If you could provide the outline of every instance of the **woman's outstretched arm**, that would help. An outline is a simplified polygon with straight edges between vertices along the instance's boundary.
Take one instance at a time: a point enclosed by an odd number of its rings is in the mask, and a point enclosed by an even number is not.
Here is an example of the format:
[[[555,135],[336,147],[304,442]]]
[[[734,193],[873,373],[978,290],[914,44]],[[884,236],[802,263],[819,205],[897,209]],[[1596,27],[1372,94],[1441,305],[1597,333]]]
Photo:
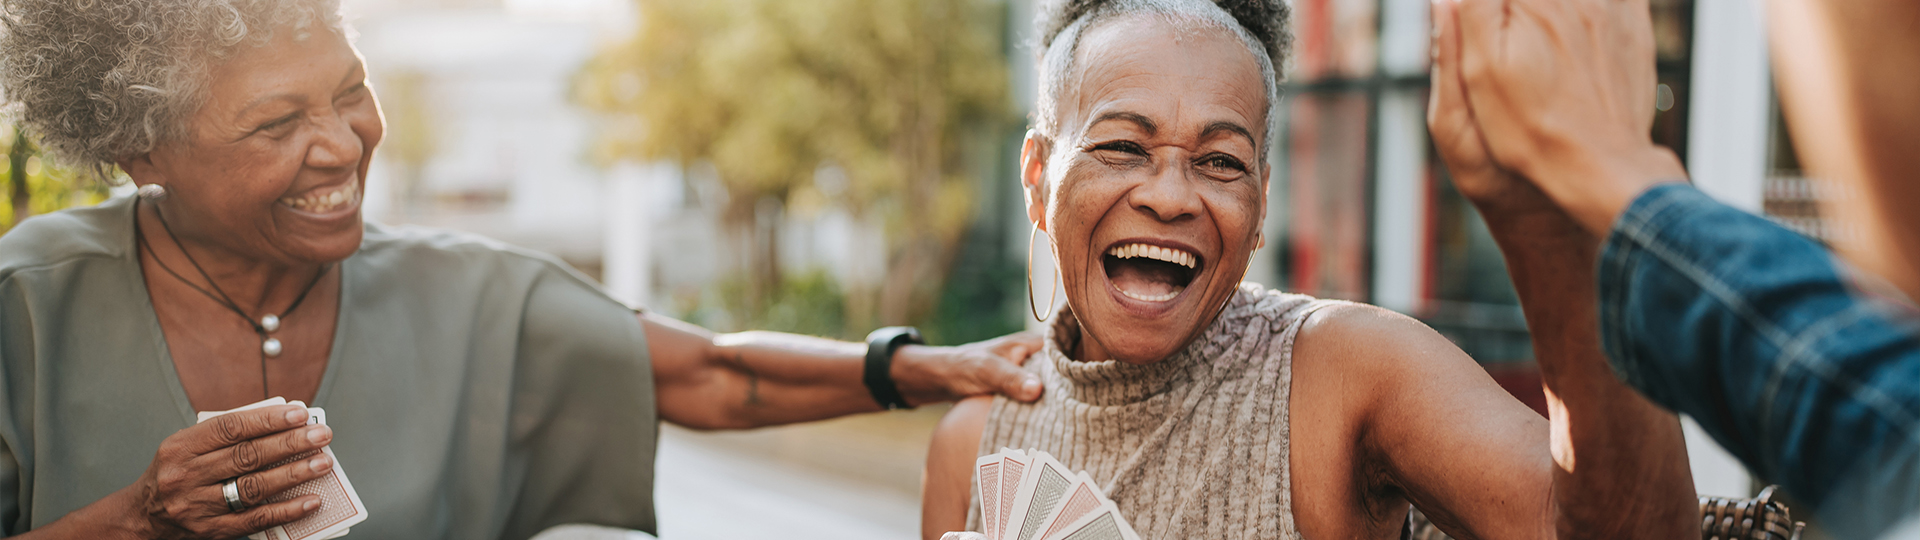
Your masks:
[[[1465,54],[1466,40],[1486,41],[1489,36],[1462,33],[1461,3],[1435,2],[1434,87],[1429,114],[1430,130],[1459,190],[1480,209],[1502,250],[1521,301],[1543,376],[1551,421],[1551,488],[1540,493],[1549,508],[1539,517],[1557,537],[1634,538],[1677,538],[1698,535],[1699,517],[1678,418],[1642,397],[1613,374],[1600,345],[1595,272],[1599,240],[1577,216],[1582,209],[1556,205],[1548,194],[1495,161],[1495,155],[1520,149],[1491,147],[1475,104],[1498,104],[1527,96],[1477,95],[1469,99],[1470,76],[1485,77],[1487,58]],[[1636,92],[1652,86],[1651,45],[1644,1],[1610,6],[1613,19],[1601,27],[1624,52],[1613,53],[1619,64],[1589,65],[1575,75],[1604,82],[1586,87],[1620,89],[1619,103],[1583,111],[1604,115],[1591,124],[1621,123],[1644,140],[1652,117]],[[1538,23],[1543,9],[1551,20],[1574,7],[1536,3],[1520,7],[1526,24]],[[1489,20],[1498,7],[1484,1],[1472,7]],[[1594,40],[1574,40],[1555,45],[1582,45]],[[1494,144],[1525,144],[1509,137]]]
[[[700,327],[653,314],[641,314],[654,372],[658,405],[662,419],[694,429],[740,429],[811,421],[882,410],[862,381],[866,345],[814,337],[770,332],[715,334]],[[904,346],[896,352],[890,372],[903,397],[912,405],[949,401],[967,396],[998,393],[1029,402],[1040,394],[1039,382],[1016,368],[1031,351],[1039,348],[1039,338],[1025,333],[956,347]]]

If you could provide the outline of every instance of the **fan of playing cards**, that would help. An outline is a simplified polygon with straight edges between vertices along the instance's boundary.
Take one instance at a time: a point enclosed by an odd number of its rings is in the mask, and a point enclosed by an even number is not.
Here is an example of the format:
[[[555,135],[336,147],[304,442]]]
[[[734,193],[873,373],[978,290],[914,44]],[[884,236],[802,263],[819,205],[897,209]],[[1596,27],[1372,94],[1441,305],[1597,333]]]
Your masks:
[[[1002,448],[1000,452],[979,458],[976,466],[983,531],[988,540],[1138,540],[1138,536],[1097,484],[1086,473],[1072,471],[1044,451],[1026,451]]]
[[[309,494],[320,495],[321,505],[317,511],[300,520],[250,535],[251,540],[323,540],[345,536],[350,532],[350,526],[365,520],[368,513],[328,445],[317,451],[325,454],[334,465],[328,473],[271,497],[260,504],[278,503]],[[221,415],[275,405],[290,404],[284,398],[277,397],[228,411],[199,412],[197,422],[204,422]],[[308,425],[326,424],[326,414],[323,409],[309,407]],[[315,452],[307,452],[274,464],[269,469],[312,457]],[[303,402],[293,401],[293,405],[305,406]]]

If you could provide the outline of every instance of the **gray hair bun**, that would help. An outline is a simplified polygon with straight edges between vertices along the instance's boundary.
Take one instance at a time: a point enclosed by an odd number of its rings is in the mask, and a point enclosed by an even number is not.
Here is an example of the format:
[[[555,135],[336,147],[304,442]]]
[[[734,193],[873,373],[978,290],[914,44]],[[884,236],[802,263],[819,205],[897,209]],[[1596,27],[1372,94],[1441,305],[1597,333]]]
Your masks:
[[[1290,7],[1286,0],[1212,0],[1216,4],[1230,15],[1266,48],[1267,53],[1277,66],[1290,57],[1293,35],[1289,28]],[[1058,36],[1077,20],[1103,6],[1116,3],[1116,0],[1049,0],[1042,8],[1039,25],[1041,31],[1040,50],[1046,50]]]

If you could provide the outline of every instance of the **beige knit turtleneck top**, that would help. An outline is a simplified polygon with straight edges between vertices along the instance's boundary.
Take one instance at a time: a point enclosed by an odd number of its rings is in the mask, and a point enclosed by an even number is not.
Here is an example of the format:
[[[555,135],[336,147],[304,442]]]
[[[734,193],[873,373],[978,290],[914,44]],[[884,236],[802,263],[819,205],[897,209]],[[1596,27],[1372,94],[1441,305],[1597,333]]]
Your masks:
[[[1217,319],[1192,344],[1168,359],[1148,365],[1075,361],[1065,355],[1080,334],[1072,313],[1064,309],[1048,333],[1044,349],[1024,365],[1046,385],[1042,399],[1029,405],[996,397],[980,440],[979,456],[1007,447],[1043,450],[1097,480],[1143,539],[1218,538],[1298,538],[1290,498],[1288,401],[1290,392],[1292,346],[1302,323],[1313,311],[1339,302],[1277,292],[1249,283],[1241,285]],[[969,530],[980,530],[978,497],[970,503]]]

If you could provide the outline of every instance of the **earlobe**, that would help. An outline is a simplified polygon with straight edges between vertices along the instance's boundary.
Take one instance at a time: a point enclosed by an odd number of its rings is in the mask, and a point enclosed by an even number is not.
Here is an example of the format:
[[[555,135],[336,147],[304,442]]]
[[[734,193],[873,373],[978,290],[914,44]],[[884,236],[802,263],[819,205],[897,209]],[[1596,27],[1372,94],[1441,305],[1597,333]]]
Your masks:
[[[1030,188],[1045,184],[1045,169],[1050,152],[1050,140],[1045,136],[1034,130],[1028,130],[1024,139],[1021,155],[1022,183]]]
[[[153,162],[150,153],[122,159],[115,162],[119,169],[126,173],[134,185],[162,184],[166,182],[165,176]]]
[[[1046,166],[1050,150],[1050,143],[1048,139],[1034,130],[1028,130],[1023,145],[1021,159],[1021,178],[1027,202],[1029,219],[1040,230],[1049,232],[1045,217],[1047,204],[1046,179]]]

